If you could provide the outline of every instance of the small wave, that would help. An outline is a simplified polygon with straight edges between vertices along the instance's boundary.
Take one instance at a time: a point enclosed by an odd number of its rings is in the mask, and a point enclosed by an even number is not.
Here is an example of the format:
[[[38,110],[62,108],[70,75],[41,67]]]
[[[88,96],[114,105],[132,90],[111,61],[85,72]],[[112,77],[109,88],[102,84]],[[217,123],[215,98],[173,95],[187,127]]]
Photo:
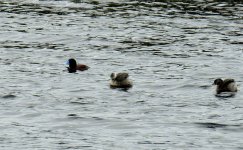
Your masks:
[[[73,104],[77,105],[75,104],[80,105],[86,105],[93,104],[93,102],[83,102],[73,101],[69,103]]]
[[[227,124],[223,124],[217,123],[205,122],[207,123],[194,123],[203,127],[210,128],[223,128],[229,126]]]
[[[11,94],[6,94],[8,95],[3,95],[2,98],[7,99],[17,98],[16,97],[18,96]]]
[[[44,49],[58,49],[61,47],[59,46],[64,46],[64,44],[60,44],[48,43],[40,43],[36,42],[32,43],[24,43],[20,41],[11,41],[7,40],[7,41],[0,42],[1,45],[0,48],[2,47],[3,48],[11,48],[24,49],[29,48]]]

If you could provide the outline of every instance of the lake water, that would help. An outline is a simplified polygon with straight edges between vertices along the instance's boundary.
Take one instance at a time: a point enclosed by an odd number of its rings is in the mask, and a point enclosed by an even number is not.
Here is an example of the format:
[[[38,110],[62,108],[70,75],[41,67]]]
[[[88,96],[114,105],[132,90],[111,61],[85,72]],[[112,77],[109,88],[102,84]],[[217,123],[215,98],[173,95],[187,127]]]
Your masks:
[[[192,3],[181,2],[171,3],[167,2],[125,1],[102,0],[98,1],[48,1],[28,0],[14,1],[0,0],[0,89],[0,149],[12,150],[19,149],[31,150],[56,149],[119,150],[186,150],[190,149],[207,150],[243,150],[243,94],[241,86],[243,81],[243,53],[243,5],[239,0],[232,4],[210,1],[206,3],[199,0]],[[213,80],[219,78],[234,78],[239,87],[239,91],[234,97],[216,97],[212,86]],[[111,72],[128,72],[134,84],[132,88],[126,91],[121,89],[110,89],[109,80]],[[66,72],[65,63],[71,56],[79,62],[90,66],[89,70],[72,74]]]

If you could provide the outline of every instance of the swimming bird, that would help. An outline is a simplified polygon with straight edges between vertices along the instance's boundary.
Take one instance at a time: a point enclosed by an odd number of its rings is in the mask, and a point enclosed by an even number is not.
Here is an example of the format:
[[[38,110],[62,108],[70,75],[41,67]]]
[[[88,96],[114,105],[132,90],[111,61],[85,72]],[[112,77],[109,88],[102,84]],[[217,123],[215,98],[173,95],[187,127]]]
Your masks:
[[[113,88],[128,88],[132,87],[132,81],[127,78],[129,77],[128,73],[124,73],[125,72],[121,73],[111,73],[110,77],[111,77],[110,83],[110,87]]]
[[[216,85],[216,93],[219,94],[222,92],[237,92],[237,87],[235,83],[234,79],[227,79],[223,80],[219,78],[215,80],[213,84],[214,85]]]
[[[75,59],[72,58],[68,60],[67,63],[69,66],[70,67],[67,67],[69,73],[73,73],[77,71],[77,70],[82,71],[89,69],[90,68],[86,65],[82,64],[78,64]]]

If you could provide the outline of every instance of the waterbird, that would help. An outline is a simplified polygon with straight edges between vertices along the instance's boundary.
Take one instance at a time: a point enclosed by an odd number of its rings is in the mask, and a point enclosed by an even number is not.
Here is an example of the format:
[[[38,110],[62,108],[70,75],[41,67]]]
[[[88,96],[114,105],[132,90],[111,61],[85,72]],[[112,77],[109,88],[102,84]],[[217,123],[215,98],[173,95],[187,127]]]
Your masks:
[[[69,73],[75,73],[78,69],[80,71],[84,71],[90,68],[86,65],[82,64],[78,64],[75,59],[72,58],[68,60],[66,64],[70,66],[67,67]]]
[[[216,93],[219,94],[222,92],[237,92],[237,87],[235,83],[234,79],[225,79],[223,80],[220,78],[216,79],[215,78],[213,85],[216,85]]]
[[[111,73],[110,78],[111,78],[110,83],[110,87],[113,88],[129,88],[133,86],[131,85],[133,85],[131,80],[128,79],[129,76],[128,73],[122,72],[120,73]]]

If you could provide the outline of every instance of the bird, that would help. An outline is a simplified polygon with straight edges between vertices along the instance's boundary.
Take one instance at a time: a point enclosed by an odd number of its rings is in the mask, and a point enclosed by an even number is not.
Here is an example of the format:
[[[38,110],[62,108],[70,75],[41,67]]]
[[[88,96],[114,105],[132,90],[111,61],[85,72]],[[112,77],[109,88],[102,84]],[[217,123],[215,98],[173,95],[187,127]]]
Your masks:
[[[219,94],[223,92],[237,92],[237,87],[235,83],[234,79],[225,79],[223,80],[220,78],[216,79],[215,78],[213,85],[216,85],[216,93]]]
[[[69,67],[67,67],[68,72],[71,73],[75,73],[77,70],[82,71],[88,70],[90,68],[86,65],[82,64],[78,64],[75,59],[71,58],[67,61],[67,65],[69,65]]]
[[[113,88],[129,88],[133,86],[132,81],[127,78],[129,77],[128,73],[122,72],[120,73],[111,73],[110,78],[111,78],[110,83],[110,87]]]

